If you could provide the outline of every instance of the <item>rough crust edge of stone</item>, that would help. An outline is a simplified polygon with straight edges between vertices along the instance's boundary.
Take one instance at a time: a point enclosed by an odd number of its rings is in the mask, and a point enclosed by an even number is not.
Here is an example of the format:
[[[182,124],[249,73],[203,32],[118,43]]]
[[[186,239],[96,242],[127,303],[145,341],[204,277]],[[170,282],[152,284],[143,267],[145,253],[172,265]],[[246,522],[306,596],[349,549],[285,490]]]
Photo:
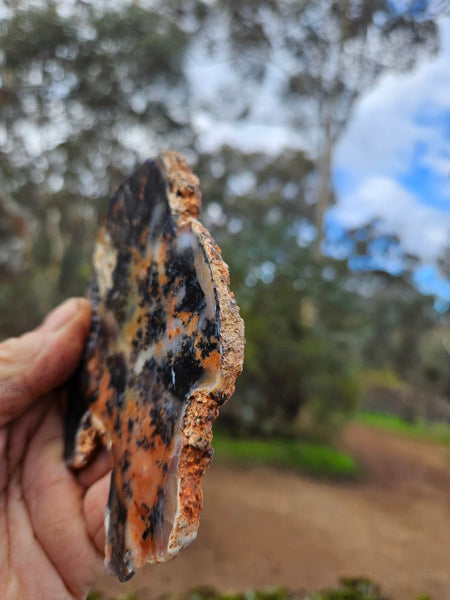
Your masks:
[[[195,390],[187,400],[182,429],[182,445],[178,469],[178,512],[169,540],[168,553],[173,556],[196,537],[203,500],[201,485],[201,479],[212,458],[212,423],[218,417],[219,406],[225,403],[234,392],[236,379],[242,371],[244,354],[244,324],[239,314],[239,310],[233,294],[229,288],[230,281],[228,267],[222,258],[220,250],[209,233],[196,218],[200,213],[201,197],[198,179],[190,169],[182,156],[175,152],[164,152],[159,157],[164,167],[167,182],[169,186],[168,195],[171,208],[179,217],[179,223],[189,225],[199,240],[206,253],[219,307],[221,342],[221,350],[220,369],[216,379],[216,389],[213,393],[200,389]]]

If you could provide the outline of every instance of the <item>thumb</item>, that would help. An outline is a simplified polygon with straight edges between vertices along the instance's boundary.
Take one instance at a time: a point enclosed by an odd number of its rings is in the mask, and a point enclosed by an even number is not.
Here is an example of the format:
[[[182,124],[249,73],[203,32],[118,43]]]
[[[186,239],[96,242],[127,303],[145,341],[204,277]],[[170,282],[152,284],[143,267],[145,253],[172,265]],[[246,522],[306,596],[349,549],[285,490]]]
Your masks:
[[[89,301],[83,299],[70,299],[51,312],[40,327],[18,338],[12,338],[0,344],[0,427],[23,412],[38,397],[61,385],[73,372],[80,360],[85,340],[89,331],[91,312]]]

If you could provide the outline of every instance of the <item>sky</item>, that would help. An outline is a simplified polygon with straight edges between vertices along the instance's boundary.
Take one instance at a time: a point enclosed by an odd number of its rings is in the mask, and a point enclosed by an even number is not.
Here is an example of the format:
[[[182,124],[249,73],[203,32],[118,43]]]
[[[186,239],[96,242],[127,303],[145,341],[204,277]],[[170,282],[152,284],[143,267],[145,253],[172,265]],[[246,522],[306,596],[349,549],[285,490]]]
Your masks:
[[[422,265],[416,274],[416,281],[424,292],[436,291],[445,299],[450,300],[450,284],[440,278],[435,267],[436,261],[446,248],[450,248],[450,18],[439,20],[440,48],[438,56],[423,61],[410,73],[402,75],[389,74],[382,77],[374,88],[357,103],[349,124],[336,149],[334,164],[334,181],[337,191],[338,200],[328,217],[330,223],[348,227],[356,227],[374,219],[383,233],[396,234],[405,250],[420,257]]]

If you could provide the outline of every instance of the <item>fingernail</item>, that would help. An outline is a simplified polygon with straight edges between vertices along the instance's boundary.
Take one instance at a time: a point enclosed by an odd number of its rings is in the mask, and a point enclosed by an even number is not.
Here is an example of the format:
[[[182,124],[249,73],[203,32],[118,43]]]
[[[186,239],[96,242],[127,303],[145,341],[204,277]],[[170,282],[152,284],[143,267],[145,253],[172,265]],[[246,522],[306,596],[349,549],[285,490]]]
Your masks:
[[[78,299],[73,298],[66,301],[56,308],[52,310],[44,321],[43,326],[47,331],[56,331],[60,329],[76,315],[79,309],[80,304]]]

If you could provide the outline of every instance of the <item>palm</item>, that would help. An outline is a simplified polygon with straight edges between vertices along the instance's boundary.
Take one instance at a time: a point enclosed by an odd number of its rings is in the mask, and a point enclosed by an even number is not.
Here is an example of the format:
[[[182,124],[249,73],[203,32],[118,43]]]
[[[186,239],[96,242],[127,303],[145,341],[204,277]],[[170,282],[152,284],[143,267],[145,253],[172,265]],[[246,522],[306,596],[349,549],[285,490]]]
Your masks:
[[[3,443],[2,468],[8,475],[4,493],[6,508],[2,515],[0,536],[8,542],[0,550],[6,554],[0,558],[0,564],[8,566],[6,581],[12,597],[58,599],[84,597],[92,583],[99,563],[102,544],[103,509],[106,499],[108,477],[86,473],[81,482],[66,467],[62,458],[62,420],[58,402],[52,397],[42,399],[20,418],[0,430],[0,439]]]
[[[89,310],[84,306],[77,321],[54,333],[46,325],[25,337],[0,344],[0,586],[2,597],[8,599],[59,600],[85,597],[100,565],[104,542],[103,513],[109,485],[109,458],[104,454],[89,468],[77,476],[68,469],[63,460],[63,417],[61,408],[64,392],[58,387],[70,374],[79,359],[89,323]],[[22,352],[26,366],[20,364]],[[36,390],[49,390],[39,395]],[[27,356],[24,352],[25,348],[31,349]]]

